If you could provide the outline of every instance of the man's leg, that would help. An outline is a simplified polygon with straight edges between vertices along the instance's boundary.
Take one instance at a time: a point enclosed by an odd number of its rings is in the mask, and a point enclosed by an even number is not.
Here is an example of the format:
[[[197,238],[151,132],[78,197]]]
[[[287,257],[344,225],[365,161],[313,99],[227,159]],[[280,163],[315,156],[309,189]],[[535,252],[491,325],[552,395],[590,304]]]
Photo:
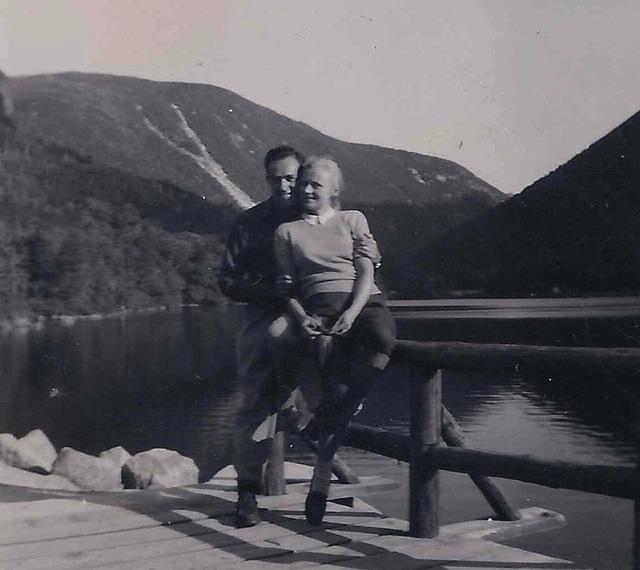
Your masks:
[[[255,495],[261,492],[263,468],[270,454],[280,409],[287,409],[287,420],[300,429],[309,421],[310,414],[304,398],[295,385],[303,355],[301,342],[293,322],[287,317],[275,315],[271,312],[246,306],[246,317],[244,326],[238,338],[237,354],[238,360],[238,376],[242,398],[240,410],[236,419],[234,434],[234,466],[237,472],[239,499],[236,511],[236,521],[241,527],[259,523],[255,501]],[[241,508],[243,504],[248,505],[246,509]]]
[[[299,385],[299,377],[303,360],[306,355],[303,341],[298,332],[297,324],[290,315],[284,314],[273,321],[268,330],[269,345],[273,366],[277,377],[278,391],[279,421],[276,430],[288,429],[298,432],[303,430],[309,422],[312,415],[304,395]]]
[[[235,424],[234,437],[233,463],[237,472],[238,502],[236,506],[236,525],[241,526],[251,526],[260,522],[254,495],[261,493],[262,468],[269,455],[276,425],[278,396],[273,371],[272,361],[268,343],[267,332],[276,315],[271,312],[251,307],[245,307],[244,325],[238,337],[237,348],[237,368],[240,391],[242,400]]]

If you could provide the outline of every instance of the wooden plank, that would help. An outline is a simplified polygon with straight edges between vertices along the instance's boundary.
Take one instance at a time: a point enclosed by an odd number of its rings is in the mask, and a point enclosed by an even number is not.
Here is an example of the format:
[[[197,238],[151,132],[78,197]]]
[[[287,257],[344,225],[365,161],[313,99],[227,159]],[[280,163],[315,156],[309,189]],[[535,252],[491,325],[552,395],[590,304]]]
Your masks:
[[[195,521],[233,513],[233,502],[226,501],[222,503],[199,506],[197,511],[190,511],[177,509],[170,511],[156,511],[152,513],[138,513],[117,507],[105,506],[103,510],[91,509],[85,512],[81,507],[62,516],[58,515],[52,515],[41,518],[20,519],[13,525],[0,527],[0,545],[6,545],[16,543],[39,541],[109,532],[174,524],[189,521]]]
[[[313,531],[306,535],[297,535],[290,533],[279,538],[221,546],[216,543],[215,548],[208,548],[182,540],[174,541],[168,547],[165,540],[161,545],[154,544],[152,549],[145,550],[146,544],[133,549],[129,548],[99,553],[91,558],[83,557],[80,564],[69,568],[81,568],[90,563],[92,568],[106,567],[117,562],[113,555],[122,557],[129,556],[135,558],[135,562],[131,559],[122,559],[118,568],[156,569],[177,568],[217,568],[226,562],[232,565],[249,560],[259,560],[264,565],[277,558],[280,568],[287,557],[294,556],[311,564],[318,561],[317,556],[307,554],[329,547],[348,543],[350,540],[330,530],[307,527]],[[341,505],[329,503],[328,510],[342,513],[351,510]],[[333,554],[331,560],[337,558]],[[296,558],[288,561],[296,562]],[[30,566],[25,570],[33,570]]]
[[[135,531],[103,534],[96,537],[85,537],[81,540],[68,540],[60,547],[57,541],[45,543],[30,552],[15,549],[1,549],[2,559],[8,566],[23,570],[75,568],[93,568],[99,565],[113,565],[181,555],[210,550],[221,551],[214,556],[216,560],[227,559],[234,560],[238,555],[244,559],[268,557],[330,545],[348,543],[349,539],[325,530],[321,531],[304,523],[289,520],[289,525],[263,523],[251,529],[236,529],[216,520],[205,520],[169,529],[145,529],[147,532]],[[163,530],[163,537],[148,530]],[[53,551],[46,552],[46,547],[53,544]],[[329,508],[341,509],[337,504]]]
[[[491,520],[474,520],[451,524],[441,528],[441,536],[483,539],[488,539],[494,541],[503,541],[533,534],[557,529],[566,525],[566,518],[559,513],[538,507],[531,507],[521,510],[519,519],[513,521]]]
[[[0,503],[0,526],[9,521],[13,524],[19,519],[38,519],[51,515],[63,515],[67,512],[73,511],[81,505],[83,512],[102,510],[106,507],[123,508],[136,511],[149,513],[212,503],[221,499],[230,500],[231,494],[227,494],[223,491],[211,490],[202,484],[202,488],[190,487],[135,491],[105,492],[81,492],[62,495],[57,493],[48,492],[39,494],[36,500],[27,493],[25,500],[20,501],[20,495],[16,495],[11,502]],[[16,508],[16,504],[20,504],[20,508]],[[5,491],[4,487],[0,486],[1,490]]]
[[[441,536],[426,541],[420,539],[398,536],[381,536],[370,539],[366,539],[362,542],[384,551],[387,551],[418,559],[429,560],[435,565],[456,562],[486,561],[520,563],[570,563],[566,561],[535,553],[530,552],[484,540],[453,538]],[[397,560],[401,564],[401,557]]]
[[[289,569],[312,568],[325,568],[324,565],[318,566],[319,563],[327,563],[340,564],[340,568],[347,568],[351,566],[347,562],[364,556],[344,546],[329,546],[323,548],[306,551],[304,554],[295,553],[257,561],[251,561],[227,565],[224,564],[214,570],[263,570],[266,568]]]
[[[198,540],[211,540],[205,535],[217,532],[229,537],[222,543],[218,541],[217,546],[246,542],[267,542],[281,546],[280,541],[300,540],[296,537],[304,536],[312,538],[320,532],[316,527],[310,527],[304,520],[304,506],[300,501],[305,498],[299,496],[293,516],[287,516],[275,511],[266,514],[264,518],[270,521],[248,529],[237,529],[231,526],[231,517],[224,520],[205,519],[193,522],[185,522],[165,527],[144,528],[118,532],[110,532],[50,541],[22,543],[0,548],[0,559],[7,561],[44,557],[51,568],[64,567],[70,557],[79,564],[80,560],[88,566],[94,562],[92,551],[98,551],[98,559],[103,559],[105,550],[121,547],[131,550],[131,545],[136,545],[137,549],[146,543],[166,541],[174,541],[179,538],[194,537]],[[329,513],[326,528],[354,521],[353,515],[357,515],[355,522],[359,524],[383,517],[377,511],[359,500],[356,510],[329,502]],[[334,535],[333,542],[344,542],[348,540],[339,535]],[[331,521],[330,516],[334,513],[341,516],[340,520]],[[41,561],[31,564],[37,568]]]

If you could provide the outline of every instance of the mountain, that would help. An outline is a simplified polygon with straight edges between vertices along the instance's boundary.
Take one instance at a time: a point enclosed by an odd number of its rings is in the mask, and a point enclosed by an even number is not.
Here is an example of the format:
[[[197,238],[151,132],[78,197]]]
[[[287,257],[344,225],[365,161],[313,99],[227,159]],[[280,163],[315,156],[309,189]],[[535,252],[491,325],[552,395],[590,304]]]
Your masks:
[[[408,262],[416,251],[443,232],[504,200],[503,194],[454,162],[399,150],[338,141],[310,127],[255,104],[227,90],[208,85],[157,82],[128,77],[74,73],[58,74],[11,78],[13,104],[12,121],[18,126],[15,134],[5,129],[1,154],[0,191],[5,206],[0,215],[1,237],[11,246],[0,260],[0,294],[8,311],[20,296],[23,306],[83,312],[133,305],[162,304],[163,300],[195,302],[219,298],[212,288],[221,244],[235,213],[268,196],[262,161],[267,149],[286,142],[309,154],[330,154],[342,165],[347,183],[343,205],[366,211],[385,258],[381,277],[389,289],[403,293],[422,278]],[[103,256],[97,266],[110,268],[102,281],[109,283],[109,293],[91,274],[91,251],[83,237],[89,226],[94,230],[92,248]],[[170,288],[144,261],[144,249],[167,272],[176,275]],[[131,221],[146,238],[133,238],[122,230],[122,212],[129,212]],[[209,245],[207,267],[214,267],[205,275],[193,268],[205,242]],[[125,278],[117,268],[128,246],[127,267],[139,276]],[[156,284],[144,283],[147,270],[156,275]],[[104,257],[110,250],[121,252],[109,261]],[[49,268],[38,268],[39,259],[48,259]],[[142,287],[146,292],[136,297],[132,292]],[[129,290],[129,297],[118,296],[119,290]],[[180,255],[190,258],[187,270]],[[70,286],[82,282],[81,293]]]
[[[431,287],[442,293],[453,290],[474,290],[483,296],[492,295],[508,296],[536,294],[584,295],[640,292],[640,114],[639,112],[569,161],[527,188],[521,193],[444,235],[420,254],[420,271],[432,276]]]
[[[267,197],[262,161],[267,149],[286,141],[307,153],[332,155],[341,165],[347,180],[350,200],[370,203],[397,202],[428,204],[480,196],[490,205],[504,198],[503,194],[452,161],[374,146],[341,142],[305,125],[257,105],[230,91],[210,85],[156,82],[127,77],[74,73],[14,78],[15,119],[24,133],[76,151],[109,166],[153,180],[165,180],[183,188],[215,200],[223,196],[242,204],[244,194],[254,201]]]

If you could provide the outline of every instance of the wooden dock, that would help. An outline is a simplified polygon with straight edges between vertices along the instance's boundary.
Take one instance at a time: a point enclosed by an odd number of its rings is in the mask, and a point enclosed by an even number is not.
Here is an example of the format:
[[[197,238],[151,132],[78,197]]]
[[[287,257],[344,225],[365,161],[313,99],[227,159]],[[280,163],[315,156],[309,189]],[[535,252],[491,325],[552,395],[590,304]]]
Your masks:
[[[232,514],[236,496],[230,472],[222,472],[208,483],[194,486],[161,490],[125,491],[115,493],[48,491],[9,486],[0,486],[0,567],[4,570],[48,570],[105,568],[147,570],[306,568],[399,569],[469,570],[516,569],[520,570],[577,568],[570,562],[497,544],[489,539],[510,538],[557,527],[565,522],[561,515],[536,508],[521,510],[522,519],[514,522],[474,521],[441,527],[439,537],[429,539],[408,537],[408,522],[386,516],[354,495],[381,492],[394,486],[393,482],[376,477],[364,477],[355,485],[334,484],[325,522],[319,527],[310,527],[303,517],[310,468],[296,467],[293,474],[288,468],[287,494],[259,498],[263,523],[245,530],[233,528]]]

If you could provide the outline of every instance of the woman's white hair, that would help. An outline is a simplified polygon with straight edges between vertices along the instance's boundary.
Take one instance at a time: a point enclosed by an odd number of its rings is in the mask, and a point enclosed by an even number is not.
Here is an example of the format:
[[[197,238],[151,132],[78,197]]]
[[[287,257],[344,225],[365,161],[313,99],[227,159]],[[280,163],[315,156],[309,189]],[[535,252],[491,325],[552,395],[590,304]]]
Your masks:
[[[344,188],[344,178],[341,169],[335,160],[325,156],[311,156],[300,166],[299,177],[300,179],[300,173],[311,168],[322,168],[330,171],[333,177],[334,187],[335,191],[331,198],[331,203],[334,208],[340,208],[340,196]]]

